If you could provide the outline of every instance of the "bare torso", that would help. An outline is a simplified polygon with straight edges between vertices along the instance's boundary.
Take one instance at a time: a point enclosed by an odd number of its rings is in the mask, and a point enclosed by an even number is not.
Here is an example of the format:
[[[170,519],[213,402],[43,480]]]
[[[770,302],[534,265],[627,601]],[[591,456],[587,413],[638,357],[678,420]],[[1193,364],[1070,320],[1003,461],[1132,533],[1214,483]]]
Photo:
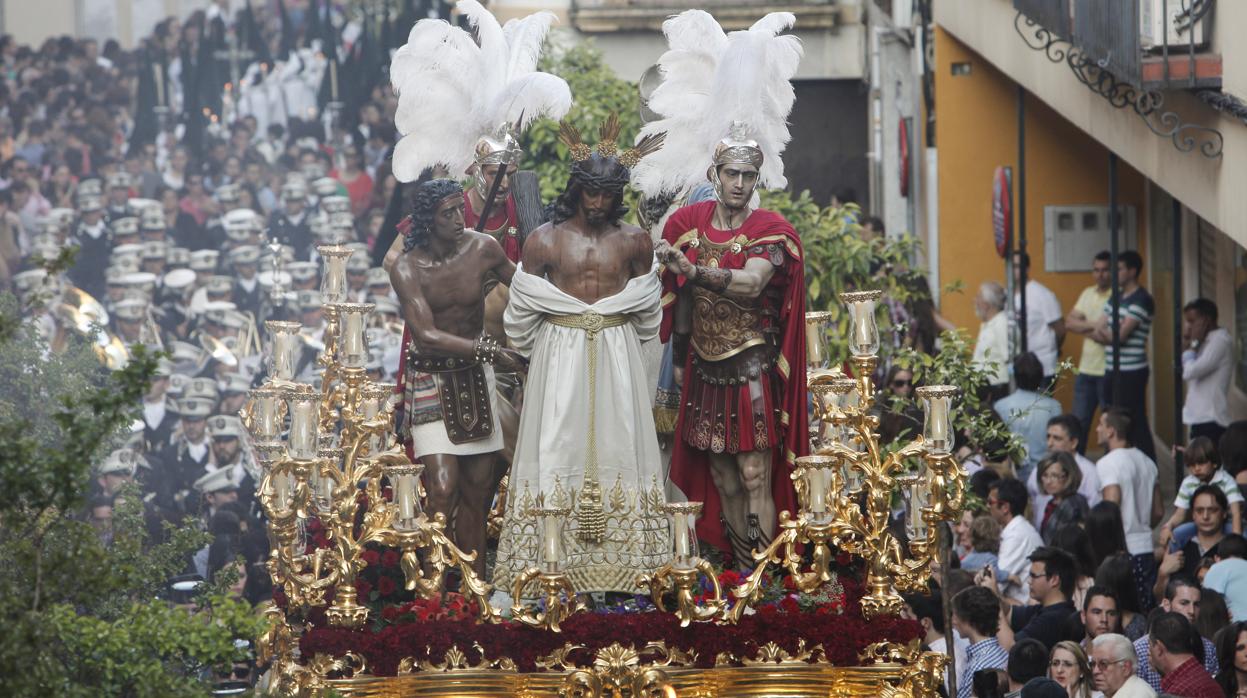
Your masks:
[[[546,278],[558,288],[589,305],[622,291],[629,280],[651,271],[653,247],[649,234],[637,227],[623,224],[615,226],[607,225],[597,230],[581,230],[574,226],[575,218],[558,224],[548,223],[533,231],[526,241],[523,253],[525,272]]]
[[[514,269],[495,239],[485,234],[465,229],[458,252],[443,260],[436,259],[425,249],[418,246],[395,260],[391,275],[396,290],[404,305],[403,311],[422,352],[460,354],[453,345],[460,344],[452,341],[448,347],[442,334],[465,339],[473,339],[480,335],[484,322],[484,287],[487,280],[497,278],[508,285]]]

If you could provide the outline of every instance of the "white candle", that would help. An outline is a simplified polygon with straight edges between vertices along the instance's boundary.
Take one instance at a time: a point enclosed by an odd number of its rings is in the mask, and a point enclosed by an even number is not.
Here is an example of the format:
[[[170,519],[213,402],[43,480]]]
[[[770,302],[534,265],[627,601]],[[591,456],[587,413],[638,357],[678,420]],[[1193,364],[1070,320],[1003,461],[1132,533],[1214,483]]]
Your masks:
[[[289,452],[291,458],[299,460],[310,460],[316,458],[318,447],[319,396],[309,389],[293,391],[290,400],[291,424],[289,439]]]
[[[353,251],[336,245],[329,246],[318,246],[317,250],[323,260],[323,272],[321,286],[322,299],[326,303],[340,303],[346,301],[346,264]]]
[[[910,508],[908,522],[908,533],[911,540],[925,540],[927,533],[927,526],[921,510],[929,504],[929,485],[924,479],[912,485],[910,496]]]
[[[412,474],[403,474],[396,477],[395,490],[395,496],[399,510],[399,519],[406,522],[416,518],[415,507],[416,475]]]
[[[678,513],[673,516],[674,525],[675,551],[677,560],[681,560],[686,559],[691,556],[689,541],[689,522],[686,514]]]
[[[369,356],[365,332],[365,319],[375,306],[371,304],[339,304],[339,309],[341,340],[339,347],[339,360],[342,365],[349,368],[363,368],[367,363]]]
[[[809,366],[821,366],[825,360],[823,349],[824,339],[823,335],[824,331],[824,325],[820,322],[811,322],[807,321],[806,331],[807,353],[806,361]]]
[[[561,516],[554,513],[546,513],[541,515],[543,523],[543,542],[542,561],[547,572],[558,572],[563,561],[562,528]]]
[[[925,413],[924,426],[924,435],[928,451],[937,455],[943,455],[951,452],[953,443],[953,430],[950,407],[952,398],[957,390],[951,386],[927,386],[916,390],[917,397],[923,401]]]
[[[807,471],[808,475],[807,481],[809,492],[810,511],[814,514],[822,514],[826,512],[826,483],[824,478],[825,472],[824,468],[811,468]]]
[[[271,481],[275,506],[279,510],[284,510],[288,507],[289,501],[289,476],[284,472],[278,472],[273,474]]]
[[[841,298],[848,306],[851,314],[850,351],[857,357],[873,356],[878,353],[880,346],[879,332],[875,316],[876,301],[882,296],[880,291],[866,291],[841,294]]]
[[[297,322],[279,321],[267,321],[266,326],[272,335],[273,341],[272,374],[274,380],[288,382],[293,380],[296,366],[301,352],[301,341],[298,335],[301,324]]]
[[[331,89],[331,101],[336,102],[338,101],[338,79],[336,65],[336,60],[331,60],[330,63]]]
[[[276,438],[279,432],[278,419],[278,407],[277,396],[268,390],[258,389],[252,391],[255,409],[254,433],[260,440],[270,440]]]

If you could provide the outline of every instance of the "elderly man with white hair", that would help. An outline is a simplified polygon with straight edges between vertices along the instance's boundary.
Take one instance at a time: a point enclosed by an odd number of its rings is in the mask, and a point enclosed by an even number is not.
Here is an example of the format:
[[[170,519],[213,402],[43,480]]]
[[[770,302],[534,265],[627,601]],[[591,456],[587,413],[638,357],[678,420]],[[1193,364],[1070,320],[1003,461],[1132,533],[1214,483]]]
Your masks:
[[[1009,376],[1008,372],[1009,360],[1009,331],[1008,316],[1004,311],[1006,300],[1005,290],[998,282],[988,281],[981,285],[975,298],[975,312],[981,322],[972,361],[976,368],[990,372],[989,389],[989,400],[993,401],[1005,396],[1008,392]]]
[[[1130,640],[1123,635],[1111,633],[1097,636],[1092,642],[1090,664],[1096,690],[1100,691],[1108,698],[1155,698],[1157,694],[1148,683],[1136,675],[1138,657]]]

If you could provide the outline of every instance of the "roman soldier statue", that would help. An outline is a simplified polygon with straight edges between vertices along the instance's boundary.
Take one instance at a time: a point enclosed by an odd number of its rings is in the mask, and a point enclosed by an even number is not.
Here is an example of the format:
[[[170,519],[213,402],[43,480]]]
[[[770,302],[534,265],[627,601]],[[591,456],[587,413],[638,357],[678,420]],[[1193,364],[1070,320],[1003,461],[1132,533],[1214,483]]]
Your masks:
[[[795,230],[781,215],[758,207],[757,186],[785,187],[780,156],[789,136],[785,122],[795,97],[790,83],[802,53],[796,37],[780,34],[796,20],[790,13],[770,13],[747,30],[725,34],[706,12],[690,10],[664,23],[671,48],[659,61],[665,77],[648,104],[662,118],[643,127],[642,136],[667,132],[667,146],[639,166],[634,180],[647,195],[687,192],[707,178],[713,186],[716,199],[682,207],[668,217],[655,253],[665,265],[663,339],[671,341],[676,382],[682,386],[670,479],[690,500],[706,502],[698,532],[705,541],[733,552],[738,564],[752,566],[749,554],[776,534],[778,510],[796,511],[795,494],[790,476],[796,457],[808,453],[804,345],[805,294],[802,245]]]

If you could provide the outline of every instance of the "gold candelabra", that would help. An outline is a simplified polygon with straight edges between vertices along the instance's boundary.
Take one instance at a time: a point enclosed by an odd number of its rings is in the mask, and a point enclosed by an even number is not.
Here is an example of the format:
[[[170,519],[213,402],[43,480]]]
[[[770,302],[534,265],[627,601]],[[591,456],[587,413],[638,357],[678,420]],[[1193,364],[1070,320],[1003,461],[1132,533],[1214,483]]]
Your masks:
[[[674,590],[681,624],[712,620],[736,623],[761,597],[766,574],[771,567],[785,568],[799,590],[809,594],[832,579],[832,546],[866,560],[868,594],[861,600],[864,617],[899,614],[904,604],[897,590],[924,591],[940,555],[938,525],[958,517],[964,501],[965,472],[951,456],[953,437],[950,406],[957,389],[951,386],[930,386],[917,389],[925,414],[923,434],[888,454],[882,449],[878,434],[879,418],[872,413],[875,403],[873,375],[877,366],[880,343],[874,308],[882,292],[869,291],[840,294],[850,313],[849,345],[855,378],[846,378],[838,368],[827,368],[826,330],[832,316],[827,311],[807,314],[807,388],[814,397],[814,411],[819,423],[812,455],[798,458],[794,478],[800,509],[795,517],[785,510],[779,514],[779,532],[765,549],[754,553],[755,570],[730,592],[737,602],[728,607],[711,568],[683,543],[680,531],[687,531],[701,503],[672,506],[676,551],[674,561],[651,576],[639,577],[638,584],[649,589],[658,608],[664,609],[663,597]],[[901,543],[889,529],[893,497],[899,490],[909,506],[906,524],[909,556],[903,555]],[[714,581],[705,602],[695,601],[701,575]],[[802,550],[810,547],[808,566]]]
[[[357,629],[367,622],[369,611],[357,598],[355,579],[367,564],[361,553],[372,543],[399,548],[407,588],[428,599],[444,593],[445,571],[454,566],[462,575],[461,591],[475,601],[485,622],[497,622],[501,615],[487,603],[491,587],[471,569],[477,553],[462,552],[446,535],[444,515],[426,516],[421,507],[419,477],[423,466],[411,463],[391,433],[394,386],[372,381],[365,372],[368,350],[364,331],[372,304],[345,303],[336,289],[345,289],[345,261],[351,251],[321,247],[325,266],[326,314],[331,319],[325,331],[325,350],[318,362],[324,369],[320,388],[294,380],[301,345],[298,322],[268,322],[272,336],[269,380],[251,393],[242,413],[264,472],[257,494],[267,516],[272,547],[268,566],[275,588],[281,589],[287,600],[286,614],[325,605],[329,624]],[[301,625],[285,619],[281,628],[266,634],[279,686],[296,689],[303,679],[290,646]],[[306,529],[314,516],[323,527],[330,546],[310,549]]]
[[[667,593],[675,592],[676,607],[674,611],[681,620],[681,627],[687,627],[691,622],[716,620],[726,610],[726,603],[722,595],[722,589],[712,565],[707,561],[699,557],[694,522],[704,506],[702,502],[687,502],[666,504],[664,510],[672,519],[672,535],[675,552],[672,562],[663,566],[652,575],[642,575],[637,582],[638,586],[649,589],[654,605],[661,611],[667,612],[664,598]],[[698,604],[696,597],[701,577],[707,578],[712,587],[712,594],[708,601]]]
[[[925,412],[923,433],[889,454],[882,450],[878,434],[879,418],[872,413],[876,403],[873,376],[878,364],[879,336],[874,307],[882,294],[879,290],[840,294],[850,313],[849,346],[854,377],[825,381],[814,391],[816,412],[825,430],[816,454],[800,459],[794,477],[803,480],[809,514],[819,534],[825,526],[829,538],[815,541],[815,570],[828,542],[867,561],[867,594],[861,601],[865,617],[899,614],[904,604],[896,590],[923,591],[930,580],[931,566],[940,559],[938,526],[959,516],[964,500],[965,472],[951,456],[953,437],[951,402],[958,390],[951,386],[928,386],[916,390]],[[903,554],[901,542],[889,529],[893,497],[899,490],[909,504],[906,525],[909,557]]]
[[[570,507],[543,507],[531,509],[528,514],[539,519],[542,525],[542,546],[539,552],[538,566],[529,568],[517,576],[511,591],[514,601],[511,609],[513,618],[526,626],[543,628],[560,633],[560,623],[572,614],[586,609],[586,604],[577,597],[575,588],[561,567],[564,561],[563,526],[566,518],[572,511]],[[538,585],[544,602],[544,610],[529,607],[522,602],[525,589],[534,582]]]
[[[257,494],[268,518],[272,547],[268,567],[274,583],[286,596],[286,607],[266,612],[275,623],[259,642],[261,656],[272,659],[274,690],[290,694],[322,686],[338,660],[300,661],[297,644],[307,610],[323,607],[329,624],[357,630],[367,623],[370,609],[357,598],[356,579],[365,566],[364,547],[373,543],[399,549],[406,588],[427,599],[444,594],[446,571],[456,567],[462,575],[461,592],[476,602],[482,622],[500,622],[501,614],[488,603],[492,587],[474,573],[476,553],[462,551],[447,537],[444,515],[428,516],[421,507],[421,465],[411,462],[392,436],[394,386],[369,380],[364,367],[369,356],[364,332],[372,305],[345,302],[334,290],[344,288],[345,254],[323,247],[327,317],[320,387],[294,380],[302,344],[297,322],[267,322],[273,336],[270,378],[252,393],[243,414],[264,473]],[[880,292],[841,294],[852,316],[850,339],[854,379],[825,366],[829,353],[823,345],[829,314],[812,314],[806,324],[811,350],[807,381],[819,425],[813,454],[800,458],[793,477],[800,505],[796,516],[781,511],[778,534],[765,549],[754,553],[755,571],[729,592],[735,601],[730,607],[712,566],[699,555],[694,523],[702,508],[701,502],[668,503],[673,548],[671,562],[637,580],[663,612],[671,601],[683,627],[695,622],[736,622],[761,598],[763,577],[772,566],[784,569],[801,592],[811,593],[832,580],[833,547],[865,559],[868,593],[861,601],[865,617],[899,613],[903,603],[896,590],[923,590],[940,555],[936,528],[959,514],[964,496],[965,473],[950,456],[953,436],[949,406],[957,390],[944,385],[917,389],[925,409],[924,434],[888,454],[879,443],[872,374],[878,363],[879,337],[873,311]],[[541,500],[531,514],[541,520],[541,548],[537,565],[523,572],[512,585],[512,618],[522,625],[558,632],[563,621],[586,608],[564,570],[564,525],[570,509],[549,507]],[[900,490],[909,504],[907,556],[888,527],[894,495]],[[307,531],[313,517],[320,522],[329,546],[310,546]],[[544,602],[540,608],[524,603],[528,589]],[[709,592],[701,595],[701,578],[708,580]],[[359,658],[348,652],[342,667]]]

